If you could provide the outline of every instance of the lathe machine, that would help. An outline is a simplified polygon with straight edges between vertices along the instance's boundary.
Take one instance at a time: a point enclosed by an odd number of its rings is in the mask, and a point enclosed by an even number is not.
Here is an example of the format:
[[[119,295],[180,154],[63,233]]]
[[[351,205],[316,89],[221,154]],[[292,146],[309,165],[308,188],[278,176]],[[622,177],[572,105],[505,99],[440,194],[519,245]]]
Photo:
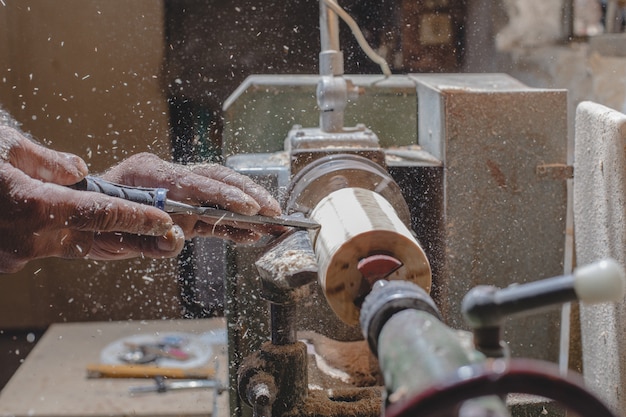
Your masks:
[[[561,304],[581,296],[572,289],[579,276],[608,275],[607,292],[620,293],[620,268],[609,262],[598,265],[590,272],[568,273],[571,231],[567,230],[569,179],[566,91],[530,88],[504,74],[345,75],[338,39],[338,6],[332,1],[320,1],[320,75],[276,75],[250,76],[225,103],[223,151],[228,166],[257,180],[273,192],[287,213],[296,213],[321,223],[319,231],[292,230],[275,240],[251,246],[222,247],[227,270],[225,308],[228,326],[232,415],[267,416],[360,416],[407,415],[509,415],[503,395],[514,392],[543,395],[561,402],[583,415],[592,407],[598,416],[612,414],[579,385],[534,362],[518,362],[523,357],[555,363],[559,354],[560,311],[554,307],[531,317],[517,313]],[[477,285],[482,293],[467,293]]]

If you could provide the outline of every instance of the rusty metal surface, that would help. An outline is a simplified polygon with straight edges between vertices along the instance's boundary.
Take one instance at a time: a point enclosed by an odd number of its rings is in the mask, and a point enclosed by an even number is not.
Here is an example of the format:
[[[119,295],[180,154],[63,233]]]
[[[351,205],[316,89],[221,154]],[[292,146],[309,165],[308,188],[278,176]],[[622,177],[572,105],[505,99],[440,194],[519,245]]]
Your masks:
[[[505,287],[514,283],[523,283],[562,273],[565,241],[566,183],[563,179],[547,179],[537,175],[537,167],[547,164],[565,165],[567,161],[567,116],[565,91],[528,88],[508,76],[495,74],[471,75],[417,75],[419,106],[419,142],[424,149],[443,160],[444,214],[441,236],[444,251],[436,280],[440,292],[436,296],[445,319],[452,327],[466,328],[459,313],[462,296],[472,287],[483,284]],[[526,356],[551,360],[557,360],[559,319],[557,310],[540,315],[508,321],[505,330],[505,338],[509,343],[514,356]]]

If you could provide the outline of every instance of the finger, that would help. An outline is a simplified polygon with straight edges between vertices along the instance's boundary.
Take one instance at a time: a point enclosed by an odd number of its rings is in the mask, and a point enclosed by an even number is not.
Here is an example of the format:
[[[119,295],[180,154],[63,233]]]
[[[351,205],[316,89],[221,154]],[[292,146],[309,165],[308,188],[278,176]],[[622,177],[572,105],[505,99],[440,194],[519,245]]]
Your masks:
[[[43,249],[43,251],[48,252],[44,257],[55,256],[70,259],[82,258],[86,257],[92,248],[94,237],[94,232],[88,231],[78,231],[69,229],[65,229],[58,232],[59,236],[57,240],[52,240],[48,239],[47,243],[48,247]]]
[[[96,235],[92,249],[88,255],[88,259],[103,260],[124,259],[142,256],[150,258],[170,258],[179,254],[184,246],[185,238],[181,229],[177,226],[173,226],[164,236],[145,236],[122,233],[101,233]]]
[[[181,178],[176,189],[172,191],[172,198],[179,199],[183,199],[197,205],[207,205],[212,206],[216,205],[224,209],[241,214],[252,215],[259,213],[261,206],[249,195],[238,188],[216,180],[192,173],[188,172],[185,177]]]
[[[17,130],[6,127],[0,127],[0,138],[2,138],[3,144],[6,148],[5,160],[15,167],[21,170],[33,178],[62,185],[70,185],[79,181],[88,173],[88,169],[84,161],[78,156],[71,154],[52,150],[39,145],[20,134]]]
[[[42,187],[45,191],[45,199],[39,202],[49,214],[47,216],[52,222],[57,222],[60,226],[83,231],[119,232],[155,236],[162,236],[170,230],[173,224],[171,217],[166,213],[154,207],[135,203],[118,198],[108,196],[98,193],[74,190],[49,184],[43,184]]]
[[[194,173],[202,176],[211,178],[232,186],[236,187],[246,194],[252,197],[260,206],[258,213],[267,216],[275,216],[281,214],[281,209],[279,204],[267,190],[255,182],[247,176],[238,173],[227,167],[217,164],[202,164],[198,165],[190,166],[190,170]]]
[[[166,233],[174,224],[168,214],[156,208],[97,193],[73,190],[69,188],[32,179],[17,168],[6,164],[2,168],[3,183],[7,188],[5,197],[0,203],[4,215],[0,219],[0,224],[4,227],[22,228],[24,231],[31,230],[38,233],[53,230],[71,229],[86,231],[115,231],[158,236]]]
[[[225,209],[239,213],[252,215],[258,213],[261,207],[252,197],[236,187],[205,176],[194,174],[185,166],[166,162],[151,154],[142,153],[131,157],[106,172],[102,177],[110,181],[134,186],[153,187],[163,187],[168,189],[168,198],[196,205],[217,205]]]

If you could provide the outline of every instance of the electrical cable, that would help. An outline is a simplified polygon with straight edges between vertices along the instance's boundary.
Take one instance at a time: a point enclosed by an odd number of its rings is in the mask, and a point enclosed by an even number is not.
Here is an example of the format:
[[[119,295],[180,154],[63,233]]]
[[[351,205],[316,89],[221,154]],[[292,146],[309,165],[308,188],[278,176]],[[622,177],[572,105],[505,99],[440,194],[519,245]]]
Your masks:
[[[370,46],[361,31],[358,25],[350,15],[338,4],[333,0],[323,0],[327,7],[328,7],[340,17],[348,26],[351,30],[360,47],[370,60],[379,65],[384,75],[387,77],[391,75],[391,71],[385,59],[374,51]]]

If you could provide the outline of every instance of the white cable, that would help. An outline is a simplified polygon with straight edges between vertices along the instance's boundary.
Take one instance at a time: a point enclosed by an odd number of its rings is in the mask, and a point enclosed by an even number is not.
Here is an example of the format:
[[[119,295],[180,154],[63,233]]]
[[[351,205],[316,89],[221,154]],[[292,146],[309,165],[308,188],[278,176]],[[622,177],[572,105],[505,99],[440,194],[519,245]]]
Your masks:
[[[385,59],[374,51],[367,42],[358,25],[350,15],[333,0],[323,0],[327,7],[328,7],[340,17],[348,26],[351,30],[360,47],[370,60],[379,65],[384,75],[389,76],[391,75],[391,71]]]

